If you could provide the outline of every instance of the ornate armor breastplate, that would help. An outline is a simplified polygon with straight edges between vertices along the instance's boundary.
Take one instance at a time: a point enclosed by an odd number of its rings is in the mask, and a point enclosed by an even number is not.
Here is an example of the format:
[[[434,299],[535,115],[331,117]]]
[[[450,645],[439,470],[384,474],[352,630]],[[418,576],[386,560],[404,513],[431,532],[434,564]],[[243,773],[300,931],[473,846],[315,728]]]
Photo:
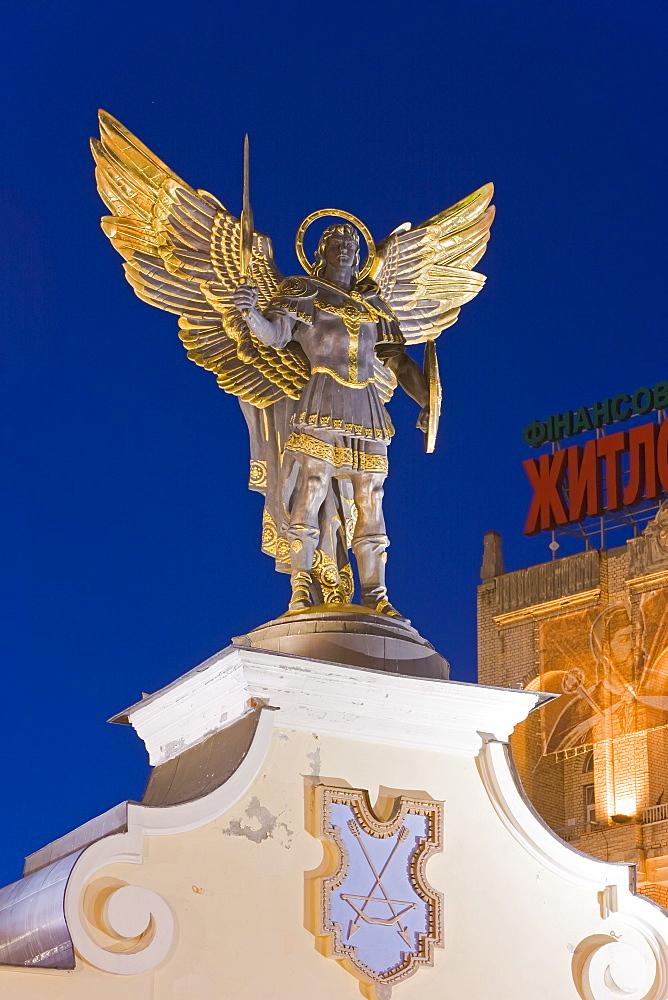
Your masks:
[[[341,305],[337,305],[316,297],[314,304],[317,309],[339,318],[344,324],[347,334],[347,357],[341,356],[340,363],[334,368],[329,357],[330,364],[312,364],[312,373],[321,372],[331,375],[340,384],[353,388],[362,388],[374,382],[372,364],[363,366],[370,372],[367,377],[360,378],[360,331],[363,323],[370,323],[375,321],[378,315],[376,310],[367,303],[361,301],[357,303],[345,302]]]

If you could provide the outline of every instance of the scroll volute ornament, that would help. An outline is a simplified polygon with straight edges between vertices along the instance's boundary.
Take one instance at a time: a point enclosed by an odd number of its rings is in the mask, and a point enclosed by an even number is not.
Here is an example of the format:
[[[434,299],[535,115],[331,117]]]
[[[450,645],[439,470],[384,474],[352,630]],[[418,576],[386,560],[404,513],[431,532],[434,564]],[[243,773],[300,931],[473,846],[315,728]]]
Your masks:
[[[608,933],[593,936],[582,941],[575,950],[572,964],[574,984],[583,1000],[662,1000],[666,997],[668,988],[666,945],[660,942],[650,927],[639,921],[631,923],[616,921]]]
[[[103,971],[118,975],[137,975],[155,969],[167,959],[175,942],[175,918],[167,902],[155,891],[147,887],[108,877],[94,877],[84,885],[75,907],[72,898],[65,906],[69,911],[68,924],[76,954],[86,962]]]

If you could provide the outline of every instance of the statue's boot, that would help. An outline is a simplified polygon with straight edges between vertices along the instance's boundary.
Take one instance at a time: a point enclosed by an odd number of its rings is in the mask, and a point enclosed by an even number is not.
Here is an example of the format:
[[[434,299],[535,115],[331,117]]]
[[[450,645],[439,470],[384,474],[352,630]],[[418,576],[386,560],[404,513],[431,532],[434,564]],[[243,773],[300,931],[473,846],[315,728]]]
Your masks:
[[[311,582],[312,583],[311,571],[320,533],[318,527],[296,523],[289,526],[287,533],[290,550],[290,558],[291,572],[290,576],[292,592],[288,610],[293,611],[302,610],[312,606]]]
[[[388,600],[385,579],[386,550],[389,544],[389,540],[386,534],[374,534],[353,538],[352,547],[356,560],[361,590],[361,604],[376,613],[404,621],[409,621],[397,611]]]

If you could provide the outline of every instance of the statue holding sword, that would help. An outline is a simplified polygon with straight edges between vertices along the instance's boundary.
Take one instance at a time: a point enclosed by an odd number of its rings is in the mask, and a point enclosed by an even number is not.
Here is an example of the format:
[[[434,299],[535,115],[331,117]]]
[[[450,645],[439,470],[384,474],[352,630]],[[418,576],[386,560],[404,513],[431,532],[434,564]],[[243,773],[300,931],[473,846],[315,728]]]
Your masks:
[[[481,289],[485,278],[471,269],[484,253],[493,216],[491,184],[418,226],[402,225],[376,246],[366,226],[348,212],[326,209],[310,214],[299,227],[295,246],[305,273],[284,279],[275,265],[270,239],[254,229],[249,194],[248,140],[245,144],[243,209],[238,221],[210,194],[190,188],[110,115],[100,112],[101,141],[93,141],[99,191],[114,216],[103,220],[103,229],[126,260],[126,275],[140,297],[179,316],[180,335],[192,360],[216,373],[220,387],[238,396],[249,428],[251,451],[250,487],[264,494],[262,548],[291,579],[290,612],[303,612],[315,604],[350,604],[354,587],[348,552],[355,554],[361,604],[372,613],[401,618],[388,599],[385,581],[386,535],[382,506],[384,482],[388,471],[387,448],[394,431],[385,405],[398,383],[421,407],[416,425],[425,432],[427,451],[434,449],[440,406],[440,384],[433,340],[457,319],[460,307]],[[304,235],[309,225],[322,218],[336,220],[322,231],[313,261],[304,252]],[[426,341],[424,372],[407,352],[406,346]],[[366,241],[366,260],[361,264],[360,235]]]

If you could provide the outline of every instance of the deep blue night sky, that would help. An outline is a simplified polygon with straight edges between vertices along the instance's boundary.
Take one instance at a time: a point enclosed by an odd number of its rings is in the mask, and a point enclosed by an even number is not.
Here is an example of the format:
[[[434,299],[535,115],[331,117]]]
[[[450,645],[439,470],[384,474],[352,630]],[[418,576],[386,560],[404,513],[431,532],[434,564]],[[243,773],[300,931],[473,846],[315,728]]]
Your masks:
[[[0,885],[19,877],[22,857],[116,803],[141,796],[147,772],[144,748],[133,732],[106,725],[105,719],[209,657],[235,636],[284,610],[288,583],[259,552],[261,498],[246,491],[248,437],[237,402],[217,389],[214,377],[186,360],[174,318],[139,301],[123,279],[120,259],[103,236],[87,138],[95,133],[97,106],[112,112],[190,184],[210,190],[236,212],[240,207],[242,137],[247,130],[252,140],[252,197],[257,227],[270,234],[283,273],[297,270],[292,238],[302,217],[332,204],[358,214],[379,239],[404,220],[420,221],[493,179],[498,213],[489,250],[478,267],[489,276],[485,289],[437,343],[446,399],[437,453],[425,456],[414,403],[397,394],[390,408],[396,426],[387,491],[390,597],[451,662],[455,679],[475,678],[475,596],[484,530],[501,530],[509,569],[547,559],[549,537],[521,537],[530,493],[523,471],[522,429],[532,419],[668,378],[665,356],[665,4],[658,2],[483,0],[477,3],[251,4],[158,2],[99,4],[6,0],[1,17],[3,114],[1,179],[3,536],[2,611],[4,821],[0,833]]]

